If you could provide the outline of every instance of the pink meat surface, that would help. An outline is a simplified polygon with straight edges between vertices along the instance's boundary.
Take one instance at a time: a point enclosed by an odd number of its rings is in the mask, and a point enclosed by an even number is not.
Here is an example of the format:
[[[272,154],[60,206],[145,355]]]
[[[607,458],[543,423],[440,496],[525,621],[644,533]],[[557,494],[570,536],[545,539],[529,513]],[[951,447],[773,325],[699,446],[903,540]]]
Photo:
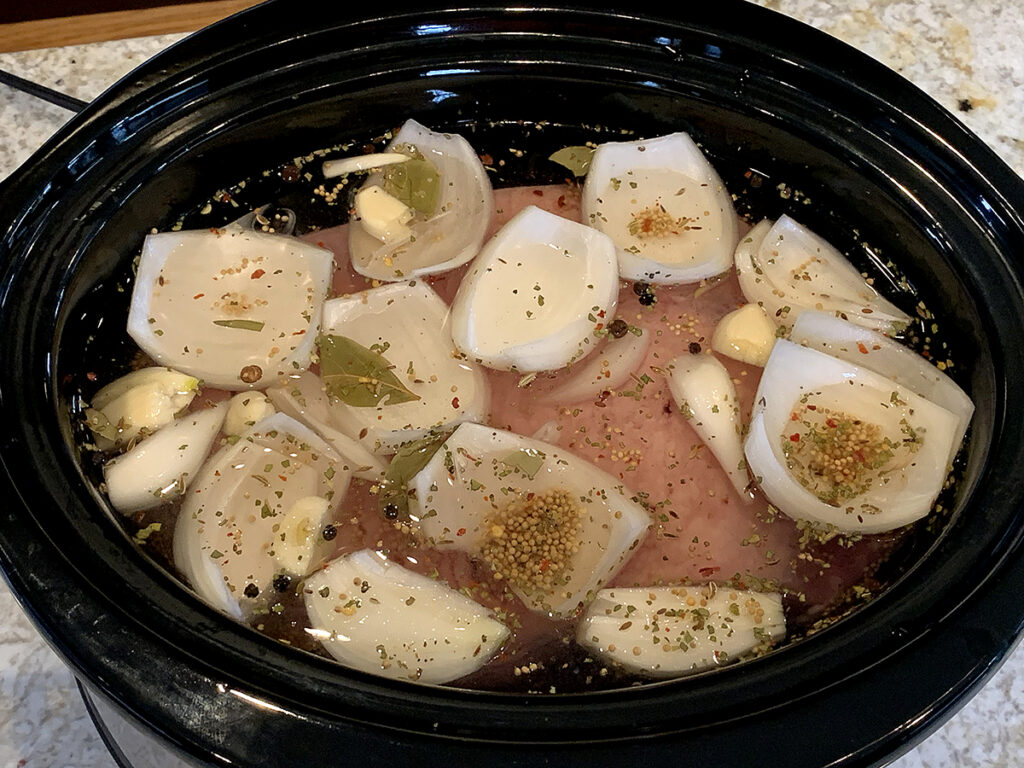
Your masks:
[[[737,494],[726,474],[675,405],[659,368],[678,355],[690,352],[692,344],[707,346],[718,319],[745,302],[734,276],[700,292],[694,285],[656,287],[657,303],[641,306],[630,282],[622,281],[617,315],[653,339],[646,358],[635,374],[651,378],[644,387],[632,378],[617,391],[608,390],[584,402],[545,404],[537,400],[573,374],[572,370],[542,375],[523,388],[520,374],[488,371],[493,396],[489,424],[528,436],[552,420],[557,424],[557,443],[620,479],[652,516],[652,532],[609,585],[635,586],[734,579],[755,586],[769,580],[803,596],[806,608],[813,613],[861,579],[891,547],[891,537],[868,537],[825,561],[820,550],[800,550],[795,522],[771,512],[763,497],[745,501]],[[578,190],[561,185],[496,190],[492,234],[526,205],[535,205],[579,222],[581,216]],[[336,253],[335,296],[367,289],[375,284],[349,268],[346,225],[305,236]],[[741,403],[744,422],[748,419],[761,369],[721,357],[733,378]],[[450,303],[468,266],[425,279]],[[420,570],[437,567],[445,559],[416,557]],[[467,587],[464,567],[449,574],[458,586]],[[488,578],[472,568],[473,586]]]

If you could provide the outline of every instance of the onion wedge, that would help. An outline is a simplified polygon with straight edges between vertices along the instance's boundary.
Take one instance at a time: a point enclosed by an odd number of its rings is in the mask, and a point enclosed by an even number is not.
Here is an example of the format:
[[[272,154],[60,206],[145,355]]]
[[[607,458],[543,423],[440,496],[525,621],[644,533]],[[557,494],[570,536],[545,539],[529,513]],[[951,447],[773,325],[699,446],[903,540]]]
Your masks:
[[[607,325],[613,319],[618,297],[618,270],[614,246],[610,239],[596,230],[532,206],[525,207],[488,242],[463,279],[452,305],[451,330],[456,347],[470,359],[492,368],[525,372],[556,370],[582,358],[597,348],[593,334],[598,324]]]
[[[722,666],[760,647],[765,647],[784,638],[786,629],[780,594],[743,591],[709,584],[704,586],[617,588],[601,590],[581,621],[577,633],[578,642],[596,654],[629,670],[655,676],[672,676]]]
[[[768,499],[786,515],[849,532],[876,533],[902,527],[928,514],[944,482],[958,424],[957,416],[906,388],[866,368],[784,340],[778,340],[762,375],[744,449],[749,467]]]
[[[394,453],[400,445],[424,436],[433,429],[446,429],[464,421],[481,420],[486,417],[489,405],[489,388],[481,370],[475,364],[458,359],[447,325],[448,309],[442,299],[422,280],[387,285],[358,294],[325,302],[323,313],[323,333],[345,337],[368,349],[380,352],[382,365],[390,365],[401,384],[413,395],[409,401],[394,403],[383,400],[376,406],[354,405],[332,396],[331,420],[348,435],[361,441],[374,454]],[[325,363],[321,359],[321,378],[329,388]]]
[[[221,230],[170,232],[147,236],[143,246],[128,319],[128,333],[151,358],[201,379],[207,385],[231,391],[265,387],[272,377],[308,368],[322,304],[334,269],[332,252],[291,237],[228,228]]]
[[[484,558],[498,574],[504,570],[499,564],[523,553],[511,542],[514,519],[533,512],[547,520],[552,529],[544,538],[559,538],[567,544],[547,561],[543,557],[518,569],[521,579],[503,572],[507,584],[531,609],[554,616],[571,616],[618,571],[646,534],[650,522],[646,511],[629,499],[626,490],[615,478],[558,446],[477,424],[461,424],[410,483],[410,514],[432,545],[440,549],[458,549]],[[557,509],[543,501],[553,493],[559,498]],[[545,577],[556,564],[560,568],[550,581]]]
[[[645,333],[638,336],[630,333],[618,339],[609,338],[599,350],[574,367],[570,378],[542,398],[543,402],[569,404],[591,399],[605,390],[614,390],[630,380],[630,375],[638,369],[645,358],[651,342],[651,334]]]
[[[924,398],[956,415],[958,421],[949,458],[950,463],[961,446],[974,410],[973,401],[951,378],[913,350],[883,335],[829,314],[807,310],[799,315],[788,338],[793,342],[871,370],[905,387]]]
[[[221,611],[240,619],[275,602],[272,584],[275,575],[294,569],[295,558],[290,551],[284,564],[275,558],[275,548],[295,504],[312,496],[328,500],[332,514],[345,494],[350,476],[335,451],[309,428],[278,412],[259,422],[236,442],[224,447],[207,462],[187,494],[174,531],[174,562],[199,596]],[[312,570],[331,548],[319,535],[304,565],[304,572]]]
[[[411,571],[370,550],[362,550],[339,558],[311,576],[306,582],[305,600],[311,626],[308,630],[340,662],[354,668],[391,678],[429,683],[446,683],[464,676],[478,669],[498,651],[509,635],[509,630],[491,616],[487,609],[442,582]]]
[[[355,477],[371,481],[379,481],[386,470],[384,462],[372,453],[357,440],[340,431],[331,419],[331,405],[318,376],[307,371],[283,379],[266,390],[266,395],[279,410],[313,429],[341,455],[347,468],[351,469]]]
[[[453,134],[434,132],[413,120],[407,120],[383,155],[403,154],[414,160],[426,160],[436,173],[436,198],[428,211],[418,211],[402,238],[383,241],[367,230],[357,216],[349,225],[349,247],[353,268],[364,276],[384,281],[393,281],[450,270],[467,262],[475,256],[484,240],[493,214],[493,192],[485,171],[475,151],[463,137]],[[403,169],[411,164],[390,162],[384,171],[377,171],[368,177],[362,189],[374,187],[389,191],[388,171],[393,168]],[[411,195],[417,194],[413,180]]]
[[[594,153],[586,178],[582,201],[583,221],[609,235],[617,246],[620,272],[627,279],[669,284],[694,283],[726,271],[731,267],[738,236],[738,222],[729,193],[716,172],[687,133],[680,132],[656,138],[629,142],[611,142],[600,145]]]
[[[859,325],[885,333],[891,333],[904,327],[912,320],[909,316],[875,291],[845,257],[826,241],[784,214],[775,223],[765,220],[756,225],[740,242],[735,251],[735,263],[741,289],[749,302],[760,304],[778,326],[788,329],[800,313],[806,310],[817,310],[836,313]]]

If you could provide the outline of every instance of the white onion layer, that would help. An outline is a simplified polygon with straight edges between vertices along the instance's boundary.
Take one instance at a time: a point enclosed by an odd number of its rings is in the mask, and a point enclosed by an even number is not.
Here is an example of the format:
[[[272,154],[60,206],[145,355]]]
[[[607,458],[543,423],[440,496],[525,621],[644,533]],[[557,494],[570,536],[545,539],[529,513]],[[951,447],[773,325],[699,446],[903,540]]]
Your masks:
[[[411,571],[370,550],[362,550],[339,558],[308,578],[304,592],[311,628],[307,630],[339,661],[354,668],[391,678],[429,683],[444,683],[463,677],[479,668],[497,652],[508,637],[509,630],[491,616],[487,609],[442,582]]]
[[[458,359],[448,326],[448,306],[424,281],[387,285],[347,297],[330,300],[323,305],[323,333],[345,336],[365,347],[385,347],[383,355],[395,368],[393,372],[410,391],[419,396],[419,400],[373,407],[355,407],[333,398],[331,408],[332,421],[346,434],[360,440],[367,449],[376,454],[394,453],[401,444],[424,436],[432,429],[446,429],[464,421],[483,420],[489,409],[489,389],[482,371],[475,364]]]
[[[735,251],[735,264],[741,288],[748,301],[760,304],[778,326],[789,328],[800,313],[806,310],[837,312],[858,325],[883,332],[891,332],[908,324],[912,318],[876,292],[845,257],[829,243],[784,214],[775,223],[764,219],[742,238]]]
[[[331,510],[336,510],[347,489],[350,473],[344,469],[341,459],[315,432],[281,412],[260,421],[236,442],[223,447],[205,465],[187,494],[174,530],[174,563],[200,596],[215,607],[239,619],[258,608],[267,606],[266,592],[273,594],[272,578],[283,569],[275,557],[275,544],[280,540],[281,524],[288,520],[288,512],[302,499],[316,495],[330,501]],[[321,541],[309,557],[303,572],[311,570],[330,546]],[[243,594],[249,584],[255,585],[261,595],[253,599]]]
[[[493,212],[493,192],[485,170],[472,146],[460,135],[432,131],[413,120],[408,120],[388,146],[387,155],[410,153],[412,147],[437,169],[440,179],[437,209],[430,217],[418,216],[408,223],[408,236],[393,241],[383,242],[365,230],[358,217],[349,224],[349,247],[353,269],[364,276],[385,281],[392,281],[450,270],[467,262],[477,254],[488,230]],[[383,185],[383,176],[375,172],[367,180],[363,188]]]
[[[385,463],[371,452],[356,439],[340,431],[333,423],[331,417],[331,406],[319,377],[308,370],[282,379],[266,390],[266,395],[279,410],[314,430],[333,447],[344,460],[344,466],[352,471],[354,476],[371,482],[380,480],[386,469]]]
[[[229,390],[241,390],[265,386],[275,376],[308,367],[323,301],[334,269],[332,252],[291,237],[229,229],[208,231],[169,232],[148,236],[144,242],[128,317],[128,333],[156,362],[184,371],[203,380],[206,385]]]
[[[631,380],[631,374],[638,370],[647,354],[651,341],[651,333],[643,333],[639,336],[629,333],[618,339],[608,338],[598,351],[587,357],[585,361],[573,367],[571,377],[542,398],[543,402],[566,405],[583,401],[598,396],[603,390],[614,390]]]
[[[748,467],[770,501],[788,516],[826,525],[848,532],[875,533],[901,527],[927,515],[944,483],[958,420],[954,414],[875,372],[782,339],[776,345],[762,375],[745,446]],[[862,492],[829,503],[808,489],[794,476],[784,451],[785,441],[798,442],[807,405],[813,405],[818,419],[824,418],[824,409],[880,427],[882,435],[894,445],[893,456],[882,467],[866,474]]]
[[[577,630],[577,640],[583,646],[604,659],[620,664],[628,670],[655,676],[672,676],[724,665],[761,646],[782,640],[787,633],[780,594],[736,590],[711,584],[705,586],[616,588],[601,590],[587,611]]]
[[[577,361],[595,349],[597,340],[592,334],[599,323],[606,327],[614,317],[618,293],[618,270],[614,246],[610,239],[596,230],[532,206],[525,207],[488,242],[461,283],[452,305],[452,334],[456,347],[471,359],[491,368],[524,372],[554,370]]]
[[[617,246],[621,274],[624,278],[667,284],[692,283],[721,273],[730,268],[738,236],[738,220],[729,194],[717,173],[687,134],[680,132],[656,138],[629,142],[611,142],[600,145],[595,152],[587,174],[582,201],[583,221],[609,235]],[[662,228],[645,232],[644,220]],[[658,217],[645,216],[644,211],[659,211]]]
[[[961,445],[974,410],[973,401],[951,378],[923,357],[907,347],[883,335],[826,313],[809,311],[801,313],[788,336],[791,341],[869,369],[892,380],[956,415],[958,420],[949,461],[953,459]]]
[[[562,448],[508,432],[473,423],[461,424],[410,483],[410,513],[433,547],[479,553],[488,538],[494,514],[515,499],[527,494],[566,490],[583,505],[578,539],[579,548],[566,569],[569,581],[552,592],[517,593],[529,608],[560,616],[571,615],[619,570],[644,536],[651,521],[642,508],[628,498],[626,489],[617,479]],[[536,469],[532,474],[518,468],[532,462]]]

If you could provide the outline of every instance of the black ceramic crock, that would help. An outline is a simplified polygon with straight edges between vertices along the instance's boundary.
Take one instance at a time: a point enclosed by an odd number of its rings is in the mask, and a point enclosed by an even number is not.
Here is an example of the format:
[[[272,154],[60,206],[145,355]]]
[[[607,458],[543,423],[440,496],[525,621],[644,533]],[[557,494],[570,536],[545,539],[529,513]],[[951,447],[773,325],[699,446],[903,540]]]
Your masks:
[[[278,2],[256,8],[190,37],[134,72],[67,125],[0,189],[0,409],[3,497],[0,555],[5,576],[42,633],[92,691],[198,765],[271,766],[493,764],[511,765],[658,763],[809,766],[878,765],[925,736],[969,697],[1013,646],[1024,624],[1023,467],[1024,459],[1024,297],[1022,278],[1024,184],[954,118],[894,73],[831,38],[771,12],[737,1],[686,5],[667,16],[662,3],[636,1],[611,11],[566,4],[437,8],[393,2],[369,11]],[[793,213],[838,240],[856,261],[895,259],[922,297],[945,317],[961,383],[978,404],[961,479],[952,497],[950,514],[879,598],[824,631],[753,662],[678,681],[604,693],[528,697],[401,684],[353,672],[248,630],[203,604],[130,542],[102,497],[73,439],[85,358],[98,332],[124,338],[115,314],[100,328],[96,312],[152,227],[168,228],[177,214],[237,179],[311,149],[394,126],[410,116],[436,126],[514,126],[517,120],[635,128],[642,136],[688,129],[723,166],[730,186],[752,168],[764,179],[761,214]],[[787,187],[814,201],[798,206]]]

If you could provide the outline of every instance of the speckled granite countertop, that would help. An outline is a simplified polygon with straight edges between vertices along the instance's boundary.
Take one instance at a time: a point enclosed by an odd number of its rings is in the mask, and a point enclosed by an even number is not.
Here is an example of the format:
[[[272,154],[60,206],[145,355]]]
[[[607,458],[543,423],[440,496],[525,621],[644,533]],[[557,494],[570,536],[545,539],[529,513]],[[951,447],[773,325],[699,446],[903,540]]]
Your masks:
[[[1024,4],[1019,0],[760,0],[765,5],[819,27],[893,67],[954,113],[994,149],[1014,169],[1024,176]],[[109,768],[114,764],[90,722],[70,674],[34,631],[4,584],[0,585],[0,672],[0,767],[35,768]],[[925,742],[893,763],[896,768],[982,768],[1024,766],[1024,646],[1020,646],[973,700]],[[166,36],[0,55],[0,68],[83,99],[90,99],[145,59],[181,37]],[[68,112],[0,85],[0,178],[9,174],[71,116]]]

